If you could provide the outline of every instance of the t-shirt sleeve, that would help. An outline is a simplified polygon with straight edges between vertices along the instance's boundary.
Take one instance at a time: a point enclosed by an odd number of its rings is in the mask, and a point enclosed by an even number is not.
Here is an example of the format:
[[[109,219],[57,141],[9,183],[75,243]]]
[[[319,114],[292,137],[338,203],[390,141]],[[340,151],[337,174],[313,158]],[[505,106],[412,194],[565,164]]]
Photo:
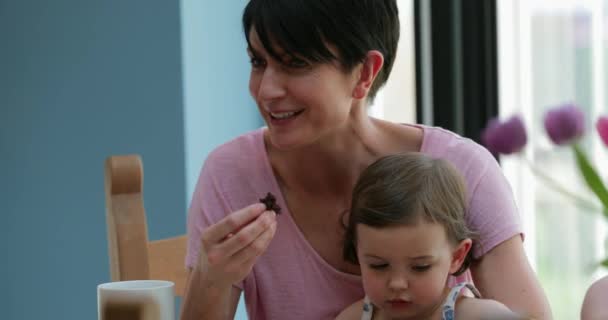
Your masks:
[[[478,153],[481,162],[485,162],[485,164],[477,167],[483,169],[476,184],[469,191],[469,210],[467,216],[467,221],[470,227],[477,233],[477,240],[473,252],[474,258],[479,258],[494,248],[494,247],[518,234],[523,236],[521,221],[512,190],[500,167],[493,157],[487,152]]]
[[[187,227],[188,242],[185,263],[187,268],[193,269],[198,262],[201,246],[201,237],[204,230],[210,226],[218,222],[233,211],[224,195],[225,194],[220,188],[220,182],[217,178],[222,176],[223,167],[219,165],[220,160],[211,153],[204,164],[198,179],[192,198],[188,212]],[[240,289],[243,290],[243,282],[234,285]]]
[[[194,268],[197,263],[201,246],[201,241],[200,241],[203,230],[213,224],[209,215],[205,214],[202,203],[207,203],[206,207],[210,207],[209,202],[214,201],[211,197],[206,196],[207,192],[212,192],[213,188],[209,166],[205,163],[200,173],[192,198],[188,213],[187,225],[188,241],[188,246],[186,258],[186,267],[190,268]]]

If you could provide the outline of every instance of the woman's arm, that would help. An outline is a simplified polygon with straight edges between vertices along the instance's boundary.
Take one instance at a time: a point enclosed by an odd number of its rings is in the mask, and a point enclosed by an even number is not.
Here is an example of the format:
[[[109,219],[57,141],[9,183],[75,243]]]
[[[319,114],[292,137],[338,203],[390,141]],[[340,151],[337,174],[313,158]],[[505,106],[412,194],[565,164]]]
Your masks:
[[[608,275],[592,284],[590,288],[587,291],[583,303],[581,314],[581,320],[591,320],[608,319]]]
[[[461,298],[458,303],[455,310],[455,319],[484,320],[488,319],[497,320],[531,320],[531,318],[519,315],[513,312],[503,304],[495,300],[471,298]]]
[[[203,319],[216,320],[233,319],[240,292],[234,288],[233,284],[242,282],[251,271],[258,257],[265,251],[276,231],[276,213],[267,210],[264,204],[257,203],[234,212],[204,230],[200,240],[192,240],[201,242],[198,261],[193,269],[189,272],[181,319],[186,320],[199,320]]]
[[[517,235],[497,245],[478,260],[471,267],[472,274],[475,285],[484,298],[496,300],[502,303],[515,312],[537,319],[553,319],[548,302],[537,278],[529,263],[525,254],[521,237]]]
[[[184,320],[197,319],[233,319],[236,312],[237,306],[241,293],[239,289],[233,286],[226,288],[215,288],[209,283],[205,283],[204,278],[200,271],[194,271],[190,269],[187,275],[187,284],[185,296],[182,305],[181,315],[180,319]]]

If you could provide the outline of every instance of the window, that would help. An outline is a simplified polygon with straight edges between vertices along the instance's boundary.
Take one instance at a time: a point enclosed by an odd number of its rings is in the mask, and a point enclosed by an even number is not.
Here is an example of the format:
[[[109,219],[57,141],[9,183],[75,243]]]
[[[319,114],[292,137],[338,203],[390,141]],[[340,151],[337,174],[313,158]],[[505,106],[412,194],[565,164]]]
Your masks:
[[[400,39],[397,54],[390,77],[386,84],[378,93],[374,102],[369,108],[369,115],[382,119],[389,119],[394,122],[409,123],[415,122],[416,99],[415,80],[415,69],[414,30],[413,7],[413,0],[397,0],[400,19]]]
[[[573,191],[594,200],[579,176],[571,149],[554,147],[546,136],[543,125],[544,112],[549,108],[568,102],[575,103],[585,111],[587,118],[587,135],[582,144],[595,164],[605,164],[608,150],[600,144],[594,129],[595,120],[599,114],[607,114],[606,96],[608,21],[607,17],[608,0],[498,0],[498,16],[500,107],[500,115],[506,117],[520,112],[525,119],[529,139],[525,158]],[[584,209],[551,190],[531,173],[522,157],[502,157],[504,171],[513,187],[524,223],[526,235],[525,248],[548,296],[555,319],[578,319],[585,292],[592,281],[605,274],[606,270],[597,267],[597,262],[603,256],[607,221],[591,210]],[[606,179],[606,165],[596,165]]]

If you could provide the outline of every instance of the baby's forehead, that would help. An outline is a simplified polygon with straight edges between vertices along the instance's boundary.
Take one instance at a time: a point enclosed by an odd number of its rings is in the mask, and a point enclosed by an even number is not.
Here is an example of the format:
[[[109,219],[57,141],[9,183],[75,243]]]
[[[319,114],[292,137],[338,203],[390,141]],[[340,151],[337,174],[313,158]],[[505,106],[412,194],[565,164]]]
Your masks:
[[[409,254],[413,252],[432,251],[438,248],[442,248],[450,245],[445,228],[439,223],[420,222],[420,223],[379,227],[374,227],[363,224],[357,224],[357,246],[365,250],[373,251],[400,252]]]
[[[379,233],[396,236],[403,234],[409,234],[414,233],[418,234],[435,233],[446,233],[446,227],[441,223],[421,215],[417,216],[405,221],[395,221],[391,223],[384,222],[384,225],[375,225],[372,223],[365,223],[361,222],[357,223],[357,228],[365,230],[373,230],[374,233]]]

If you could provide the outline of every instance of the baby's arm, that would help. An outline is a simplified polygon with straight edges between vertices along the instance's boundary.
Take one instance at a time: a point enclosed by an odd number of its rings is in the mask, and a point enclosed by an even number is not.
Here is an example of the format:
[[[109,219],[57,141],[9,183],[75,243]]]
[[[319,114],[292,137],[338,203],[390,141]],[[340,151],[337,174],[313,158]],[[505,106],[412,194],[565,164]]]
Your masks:
[[[463,297],[457,302],[455,310],[456,310],[456,319],[465,319],[488,320],[520,320],[531,319],[517,314],[512,311],[503,304],[494,300]]]
[[[361,319],[362,312],[363,308],[363,299],[361,299],[343,310],[335,319],[336,320],[356,320]]]

